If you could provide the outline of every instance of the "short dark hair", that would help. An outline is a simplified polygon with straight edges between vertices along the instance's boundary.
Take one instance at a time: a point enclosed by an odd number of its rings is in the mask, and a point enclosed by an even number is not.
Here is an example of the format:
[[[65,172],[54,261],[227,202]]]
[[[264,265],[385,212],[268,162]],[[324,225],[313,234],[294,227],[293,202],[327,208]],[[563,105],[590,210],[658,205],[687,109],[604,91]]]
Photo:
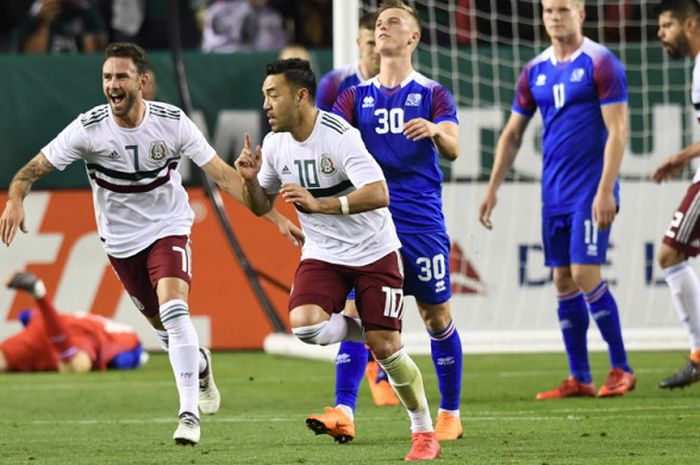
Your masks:
[[[309,61],[295,58],[276,60],[266,65],[266,75],[284,74],[286,80],[299,88],[306,88],[310,94],[312,101],[316,93],[316,79],[310,65]]]
[[[419,33],[422,33],[422,25],[420,17],[416,9],[413,8],[406,4],[401,0],[383,0],[380,6],[377,11],[378,15],[386,10],[395,8],[400,9],[405,11],[411,15],[415,21],[418,27]]]
[[[700,3],[696,0],[663,0],[656,6],[655,11],[657,16],[663,13],[668,12],[678,20],[683,21],[689,17],[694,16],[700,19]]]
[[[135,65],[139,74],[145,74],[149,68],[149,64],[148,57],[144,49],[135,44],[126,42],[109,43],[105,49],[104,56],[105,61],[111,57],[126,58],[131,58]]]
[[[371,12],[365,14],[359,18],[359,24],[358,22],[359,29],[375,30],[376,25],[376,21],[379,14],[375,11]]]

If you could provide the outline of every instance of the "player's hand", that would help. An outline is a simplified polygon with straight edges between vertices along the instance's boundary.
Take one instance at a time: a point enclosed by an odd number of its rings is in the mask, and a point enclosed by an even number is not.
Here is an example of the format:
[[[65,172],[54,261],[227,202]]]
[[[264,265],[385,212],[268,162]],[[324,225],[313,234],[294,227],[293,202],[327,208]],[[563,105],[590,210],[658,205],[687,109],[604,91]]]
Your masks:
[[[479,220],[482,225],[489,230],[492,230],[491,214],[497,203],[497,198],[495,194],[489,191],[487,191],[481,204],[479,210]]]
[[[28,232],[25,225],[25,216],[22,203],[9,200],[6,204],[5,208],[0,218],[0,241],[7,246],[9,246],[13,240],[19,228],[24,233]]]
[[[652,180],[657,183],[663,182],[672,178],[678,174],[685,168],[688,163],[689,162],[678,155],[671,155],[663,161],[661,163],[652,174]]]
[[[434,123],[423,118],[415,118],[405,123],[403,132],[404,136],[413,141],[417,141],[428,138],[431,138],[438,134],[439,130],[438,126]]]
[[[276,224],[280,233],[290,241],[293,245],[298,246],[303,246],[305,240],[305,236],[302,230],[297,226],[293,222],[286,218]]]
[[[260,145],[256,146],[255,150],[252,149],[250,137],[249,133],[244,133],[244,146],[235,162],[235,167],[245,182],[257,182],[257,175],[260,170],[262,163],[262,153]]]
[[[592,218],[594,222],[598,226],[599,230],[604,230],[608,228],[613,221],[617,211],[617,207],[613,193],[604,193],[598,192],[593,200],[592,209]]]
[[[315,198],[311,194],[307,189],[297,184],[288,183],[282,186],[280,193],[286,203],[293,203],[305,213],[313,213],[319,211],[320,202]]]

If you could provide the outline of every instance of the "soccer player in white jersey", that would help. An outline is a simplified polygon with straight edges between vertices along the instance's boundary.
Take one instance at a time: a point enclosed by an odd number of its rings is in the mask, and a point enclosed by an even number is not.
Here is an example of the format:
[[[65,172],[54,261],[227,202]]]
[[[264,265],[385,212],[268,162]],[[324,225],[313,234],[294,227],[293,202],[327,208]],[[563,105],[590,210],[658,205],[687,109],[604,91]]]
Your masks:
[[[0,218],[0,240],[9,247],[18,229],[26,232],[23,201],[35,181],[55,169],[62,170],[74,161],[84,161],[92,190],[98,232],[113,268],[135,304],[153,326],[163,346],[168,352],[179,394],[179,425],[173,437],[177,444],[194,445],[201,439],[198,409],[207,415],[219,410],[220,396],[214,383],[209,351],[199,348],[198,336],[191,321],[187,302],[191,281],[191,258],[189,237],[194,215],[177,169],[182,157],[188,157],[214,178],[219,187],[242,203],[242,180],[234,169],[221,160],[189,118],[176,106],[143,100],[142,90],[147,81],[148,59],[143,49],[131,43],[114,43],[107,46],[102,71],[103,90],[108,102],[80,115],[16,174],[10,184],[6,206]],[[268,218],[291,240],[302,240],[301,232],[274,210]]]
[[[236,165],[244,181],[244,195],[252,211],[259,215],[268,212],[279,193],[286,202],[295,204],[306,240],[295,276],[289,303],[290,323],[294,334],[305,343],[324,345],[349,340],[367,343],[384,369],[410,417],[413,445],[405,460],[432,460],[440,454],[440,448],[433,427],[420,371],[403,347],[400,334],[403,297],[403,272],[399,250],[401,246],[388,208],[388,189],[381,169],[366,149],[359,133],[341,118],[316,108],[314,104],[316,81],[307,61],[291,59],[274,61],[267,66],[267,76],[262,86],[265,110],[273,132],[266,136],[262,145],[252,149],[248,137]],[[359,320],[341,314],[347,293],[355,287]],[[318,434],[329,434],[338,440],[345,433],[329,430],[325,424],[309,418],[306,425]],[[352,417],[352,410],[348,408],[345,414]]]
[[[535,395],[540,400],[579,396],[590,397],[597,395],[588,358],[587,334],[591,316],[608,346],[610,366],[607,379],[597,392],[600,397],[620,396],[634,389],[636,377],[627,359],[616,300],[601,274],[601,267],[605,263],[611,228],[620,203],[618,175],[628,137],[626,76],[623,66],[611,51],[583,35],[585,12],[584,0],[542,0],[543,21],[552,44],[523,67],[517,86],[511,115],[498,141],[490,180],[480,207],[480,223],[491,230],[491,214],[497,203],[497,192],[514,161],[531,118],[539,108],[543,121],[542,144],[543,160],[541,200],[542,210],[542,238],[546,266],[552,268],[557,297],[557,314],[569,364],[569,376],[558,386]]]
[[[665,278],[671,292],[671,299],[680,319],[689,335],[691,352],[688,360],[677,372],[659,382],[660,388],[669,388],[684,387],[700,380],[700,281],[688,261],[689,257],[697,256],[700,251],[698,244],[700,237],[700,222],[698,218],[698,202],[700,202],[700,168],[696,171],[691,185],[674,214],[659,251],[658,261],[663,270]],[[694,59],[691,100],[695,108],[696,116],[700,122],[700,5],[697,0],[662,0],[656,8],[659,23],[658,36],[669,55],[674,58],[688,57]],[[653,180],[659,183],[669,179],[681,172],[693,158],[700,156],[700,140],[686,147],[678,153],[668,157],[658,166],[652,176]]]

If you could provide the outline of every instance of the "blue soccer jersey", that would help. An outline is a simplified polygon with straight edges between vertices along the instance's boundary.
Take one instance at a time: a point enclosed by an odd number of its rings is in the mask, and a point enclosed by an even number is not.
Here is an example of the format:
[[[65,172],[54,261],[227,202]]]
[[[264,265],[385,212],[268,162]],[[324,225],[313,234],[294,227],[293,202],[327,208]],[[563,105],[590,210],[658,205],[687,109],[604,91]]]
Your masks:
[[[544,124],[543,139],[542,206],[544,215],[554,215],[570,213],[582,207],[590,206],[595,195],[602,174],[604,161],[604,150],[608,134],[601,112],[601,105],[627,102],[626,77],[622,64],[607,48],[585,37],[581,47],[568,62],[557,62],[552,46],[525,65],[520,76],[512,110],[530,118],[539,107]],[[615,198],[619,205],[619,184],[616,180],[614,191]]]
[[[445,224],[442,209],[442,173],[438,161],[438,151],[430,138],[417,141],[409,140],[403,133],[404,123],[416,118],[422,118],[437,123],[444,121],[458,123],[456,107],[452,96],[446,88],[414,71],[399,86],[388,88],[381,85],[376,77],[365,83],[345,90],[336,101],[333,110],[359,129],[366,146],[384,171],[390,194],[390,208],[397,230],[402,233],[445,231]]]
[[[331,111],[337,97],[347,88],[358,85],[364,81],[359,70],[359,64],[355,63],[347,66],[332,70],[323,76],[320,80],[317,88],[316,97],[316,106],[325,111]]]

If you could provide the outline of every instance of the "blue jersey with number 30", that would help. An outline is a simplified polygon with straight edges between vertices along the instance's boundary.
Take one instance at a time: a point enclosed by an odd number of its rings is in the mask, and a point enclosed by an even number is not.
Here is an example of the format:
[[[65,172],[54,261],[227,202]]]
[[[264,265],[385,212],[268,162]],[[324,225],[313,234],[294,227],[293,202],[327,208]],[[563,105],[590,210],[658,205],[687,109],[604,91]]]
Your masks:
[[[384,171],[390,194],[390,209],[398,232],[425,232],[446,230],[442,208],[442,172],[438,163],[438,153],[433,141],[429,138],[418,141],[409,140],[403,133],[405,123],[415,118],[422,118],[437,123],[444,121],[458,122],[453,97],[445,87],[414,71],[398,86],[391,88],[383,87],[375,77],[365,83],[345,90],[337,99],[333,110],[359,129],[366,146]]]
[[[596,192],[603,170],[604,150],[608,135],[601,111],[602,105],[626,102],[627,96],[625,71],[619,60],[605,47],[585,37],[582,45],[568,62],[558,62],[551,46],[525,66],[520,76],[512,110],[530,118],[539,107],[543,121],[543,158],[542,197],[543,213],[550,215],[566,214],[591,204]],[[614,194],[619,205],[619,185],[616,181]]]

